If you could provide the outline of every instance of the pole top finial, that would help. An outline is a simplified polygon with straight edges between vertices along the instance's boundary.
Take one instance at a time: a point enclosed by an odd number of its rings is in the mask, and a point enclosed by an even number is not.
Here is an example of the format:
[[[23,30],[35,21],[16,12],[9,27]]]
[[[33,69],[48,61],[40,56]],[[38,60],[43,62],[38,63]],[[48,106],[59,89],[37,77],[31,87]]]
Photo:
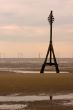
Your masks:
[[[54,20],[53,13],[52,9],[48,18],[49,23],[52,24]]]

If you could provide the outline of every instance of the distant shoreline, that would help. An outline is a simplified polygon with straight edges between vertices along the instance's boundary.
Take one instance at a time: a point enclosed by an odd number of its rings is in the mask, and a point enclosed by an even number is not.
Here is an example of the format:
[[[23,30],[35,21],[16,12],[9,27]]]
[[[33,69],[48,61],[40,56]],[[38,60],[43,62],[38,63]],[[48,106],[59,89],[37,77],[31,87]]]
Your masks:
[[[3,68],[5,71],[5,68],[11,70],[9,69],[17,70],[32,71],[40,71],[41,68],[44,61],[44,59],[42,58],[0,58],[0,68]],[[61,72],[64,71],[65,72],[69,72],[69,73],[73,71],[73,58],[58,58],[57,61],[59,65],[59,68]],[[49,66],[47,66],[46,71],[55,71],[55,69],[53,66],[52,68]]]

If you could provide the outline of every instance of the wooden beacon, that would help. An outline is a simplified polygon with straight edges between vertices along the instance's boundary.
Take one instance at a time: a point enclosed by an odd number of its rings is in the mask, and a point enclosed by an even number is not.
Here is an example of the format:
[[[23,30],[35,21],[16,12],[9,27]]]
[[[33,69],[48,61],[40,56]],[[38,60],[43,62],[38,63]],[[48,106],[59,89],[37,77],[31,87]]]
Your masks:
[[[56,69],[56,73],[59,73],[59,70],[57,62],[54,51],[52,41],[52,24],[54,21],[53,12],[51,11],[49,16],[48,19],[48,20],[50,24],[50,41],[48,50],[46,56],[45,60],[40,71],[40,73],[44,73],[45,67],[45,66],[49,66],[47,65],[52,66],[54,65]],[[49,62],[47,62],[48,58],[48,55],[50,55],[49,60]]]

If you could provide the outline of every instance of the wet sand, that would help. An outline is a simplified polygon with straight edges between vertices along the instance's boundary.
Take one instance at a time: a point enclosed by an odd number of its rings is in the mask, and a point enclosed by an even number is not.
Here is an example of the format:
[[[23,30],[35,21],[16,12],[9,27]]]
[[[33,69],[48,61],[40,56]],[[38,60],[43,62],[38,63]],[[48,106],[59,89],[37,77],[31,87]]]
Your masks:
[[[55,99],[52,103],[48,101],[42,101],[38,102],[28,103],[28,105],[27,110],[29,109],[30,110],[73,110],[73,106],[66,106],[62,105],[62,99],[61,101],[59,100],[56,101]]]
[[[18,109],[20,110],[73,110],[73,105],[64,105],[63,103],[64,101],[69,102],[69,100],[53,100],[52,102],[48,101],[41,101],[29,102],[25,103],[27,102],[21,102],[15,103],[17,102],[11,103],[13,102],[7,103],[0,103],[1,107],[0,105],[0,108],[6,108],[4,109],[0,109],[1,110],[18,110]],[[12,109],[14,108],[10,109],[5,109],[7,108],[11,108],[11,105],[12,107],[17,108],[17,109]],[[24,108],[23,109],[19,109],[20,108]],[[2,105],[3,105],[3,106],[2,107]],[[13,106],[13,105],[14,105],[15,106]]]

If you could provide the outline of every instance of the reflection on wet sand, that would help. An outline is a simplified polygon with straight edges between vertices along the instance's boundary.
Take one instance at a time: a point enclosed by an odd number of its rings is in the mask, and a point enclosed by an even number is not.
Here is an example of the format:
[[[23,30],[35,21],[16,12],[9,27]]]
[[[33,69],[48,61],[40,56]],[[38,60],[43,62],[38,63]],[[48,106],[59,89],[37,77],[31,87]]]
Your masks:
[[[16,94],[17,95],[13,94],[15,95],[1,96],[0,97],[0,102],[24,102],[22,101],[27,102],[32,102],[37,101],[50,100],[50,99],[49,95],[43,94],[45,95],[35,95],[23,96],[19,96],[19,93],[18,95]],[[53,96],[51,95],[52,96],[52,100],[71,100],[71,104],[73,101],[72,102],[73,98],[73,94],[71,92],[70,94],[66,94],[60,95],[58,94]]]
[[[17,110],[22,109],[27,107],[27,105],[21,104],[4,104],[0,105],[0,110]]]

